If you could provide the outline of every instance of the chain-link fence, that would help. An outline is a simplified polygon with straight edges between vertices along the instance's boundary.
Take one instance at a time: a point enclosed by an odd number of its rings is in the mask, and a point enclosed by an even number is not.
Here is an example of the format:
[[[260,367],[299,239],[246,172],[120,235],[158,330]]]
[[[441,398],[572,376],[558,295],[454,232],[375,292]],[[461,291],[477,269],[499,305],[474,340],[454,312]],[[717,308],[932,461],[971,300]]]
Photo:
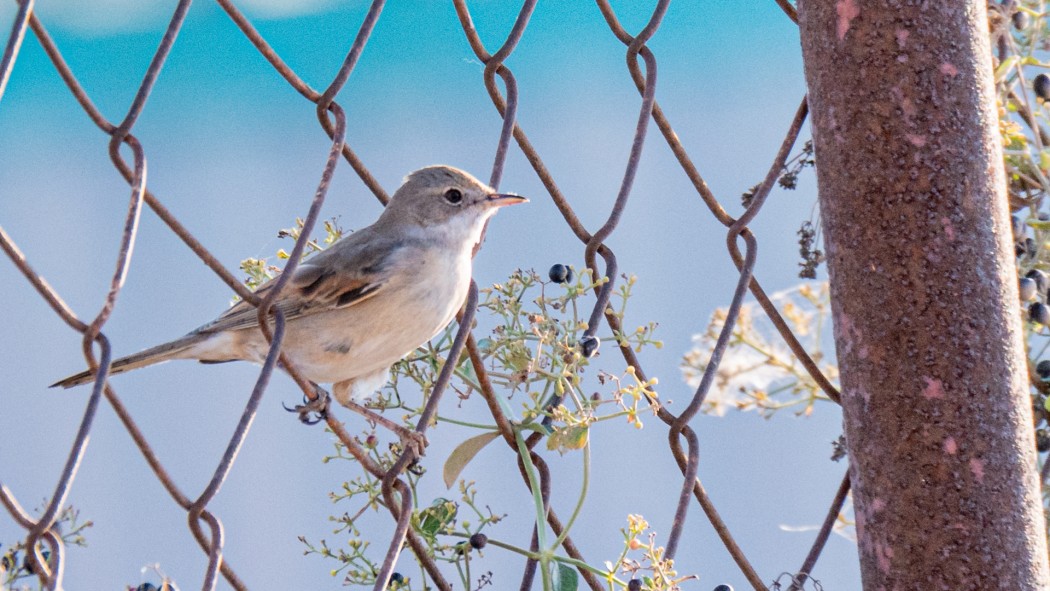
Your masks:
[[[33,11],[33,0],[22,0],[0,64],[0,98],[10,75],[26,33],[31,30],[86,115],[108,136],[111,161],[131,188],[117,260],[108,292],[94,317],[78,317],[35,269],[7,233],[0,229],[0,246],[54,312],[81,337],[85,360],[98,374],[63,471],[40,516],[33,518],[20,504],[16,491],[0,485],[0,502],[24,530],[27,562],[44,587],[61,588],[67,551],[55,526],[78,470],[102,399],[111,405],[172,501],[186,512],[190,530],[208,559],[203,588],[212,590],[221,576],[235,589],[247,588],[238,573],[240,567],[223,559],[223,524],[208,508],[233,465],[275,368],[279,365],[293,377],[309,401],[320,394],[279,351],[286,324],[282,312],[272,306],[291,274],[285,272],[264,298],[254,293],[175,217],[146,184],[146,152],[132,132],[187,16],[190,0],[180,1],[125,117],[111,123],[97,109]],[[739,272],[725,323],[693,398],[675,408],[655,406],[668,438],[668,450],[683,474],[676,492],[664,499],[677,507],[672,528],[667,533],[664,558],[681,556],[686,525],[699,508],[753,588],[804,588],[847,497],[850,481],[844,476],[806,558],[793,574],[776,580],[756,571],[698,480],[699,439],[691,424],[708,394],[745,296],[750,292],[776,326],[783,339],[830,400],[838,400],[838,392],[811,359],[754,276],[757,240],[749,228],[784,169],[808,112],[803,99],[762,184],[752,193],[746,213],[735,219],[711,191],[655,98],[659,80],[657,59],[646,45],[658,32],[670,0],[658,1],[647,23],[634,35],[625,30],[608,0],[597,1],[609,30],[625,47],[628,70],[640,96],[636,128],[619,190],[600,225],[585,227],[517,119],[518,87],[507,61],[521,41],[537,3],[527,0],[503,43],[492,51],[482,42],[465,0],[454,0],[460,25],[477,59],[484,64],[482,84],[503,121],[488,182],[498,189],[508,153],[516,144],[548,192],[549,202],[532,195],[541,208],[554,205],[582,246],[586,264],[596,278],[609,279],[595,284],[589,317],[580,343],[588,343],[602,327],[622,334],[621,320],[608,305],[622,275],[609,241],[622,219],[647,142],[665,141],[711,215],[726,228],[726,247]],[[143,207],[148,207],[238,296],[254,305],[271,348],[244,411],[209,483],[199,492],[178,485],[152,449],[149,438],[105,379],[113,356],[104,329],[120,296]],[[231,0],[217,2],[268,63],[306,100],[315,104],[318,122],[333,141],[318,186],[285,270],[295,269],[317,222],[336,167],[344,159],[383,204],[389,195],[347,142],[345,108],[336,102],[379,20],[385,2],[374,0],[337,74],[323,90],[312,89],[280,57]],[[534,449],[545,437],[537,431],[523,438],[499,401],[472,327],[480,296],[473,284],[445,359],[458,359],[465,351],[500,436],[520,460],[524,487],[533,487],[544,503],[547,524],[567,557],[582,564],[586,560],[565,528],[565,518],[549,508],[551,484],[545,458]],[[405,544],[421,563],[433,588],[455,588],[411,523],[414,498],[403,474],[418,459],[409,448],[390,466],[380,465],[331,413],[324,422],[361,466],[382,484],[383,505],[388,511],[392,538],[376,575],[375,589],[387,588]],[[415,427],[421,435],[431,426],[456,364],[443,365]],[[605,344],[606,350],[616,348],[643,383],[648,375],[629,343]],[[585,587],[596,591],[612,584],[583,566],[577,569]],[[539,561],[528,560],[519,587],[533,588]],[[776,0],[789,19],[795,11],[786,1]]]

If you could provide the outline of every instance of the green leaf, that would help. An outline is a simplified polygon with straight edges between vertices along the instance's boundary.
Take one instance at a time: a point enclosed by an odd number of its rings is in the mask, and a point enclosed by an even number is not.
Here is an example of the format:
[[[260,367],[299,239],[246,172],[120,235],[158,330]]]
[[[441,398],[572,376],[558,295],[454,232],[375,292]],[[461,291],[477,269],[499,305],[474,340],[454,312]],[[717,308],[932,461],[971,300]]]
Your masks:
[[[451,488],[458,478],[460,473],[479,451],[492,441],[500,436],[499,431],[489,431],[467,439],[456,447],[444,464],[443,473],[444,481],[447,487]]]
[[[554,589],[557,591],[578,591],[578,580],[579,576],[576,570],[564,564],[558,562],[557,567],[554,573]]]
[[[588,441],[589,429],[585,426],[573,426],[555,430],[547,439],[547,449],[554,451],[555,450],[562,454],[570,450],[579,450],[586,446]]]
[[[453,502],[439,497],[428,507],[420,511],[414,515],[415,521],[414,525],[417,532],[426,539],[432,541],[436,540],[436,535],[445,530],[455,519],[458,512],[458,506]]]

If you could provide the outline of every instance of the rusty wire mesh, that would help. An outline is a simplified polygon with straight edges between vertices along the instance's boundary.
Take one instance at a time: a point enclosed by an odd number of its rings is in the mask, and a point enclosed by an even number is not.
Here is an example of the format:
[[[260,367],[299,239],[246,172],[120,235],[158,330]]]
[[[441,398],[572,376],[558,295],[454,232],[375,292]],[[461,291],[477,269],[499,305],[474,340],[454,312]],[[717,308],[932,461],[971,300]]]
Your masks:
[[[209,560],[201,588],[213,589],[221,575],[235,589],[246,589],[234,566],[224,559],[222,523],[208,508],[235,461],[275,367],[280,361],[310,400],[319,394],[280,353],[285,319],[272,305],[291,273],[282,274],[274,288],[261,298],[247,289],[146,187],[146,153],[132,131],[185,20],[191,0],[180,0],[127,113],[120,122],[109,122],[93,104],[33,11],[33,0],[22,0],[0,64],[0,99],[27,31],[31,30],[87,116],[108,136],[111,161],[131,188],[119,249],[108,291],[96,315],[86,320],[78,316],[34,269],[6,232],[0,227],[0,246],[54,312],[81,337],[85,360],[98,374],[67,460],[42,514],[34,519],[21,506],[14,492],[0,483],[0,501],[26,533],[26,547],[33,549],[41,539],[51,549],[48,558],[37,551],[28,557],[42,585],[54,590],[62,586],[65,552],[54,523],[67,498],[103,397],[113,408],[170,498],[187,513],[189,528]],[[154,452],[146,436],[106,379],[111,359],[110,344],[103,331],[121,292],[143,205],[151,209],[236,295],[254,304],[271,347],[251,395],[209,483],[199,493],[186,492],[176,484]],[[782,581],[758,574],[716,509],[697,476],[700,455],[698,437],[690,423],[704,401],[746,294],[750,291],[775,324],[787,344],[832,401],[839,395],[796,339],[754,276],[757,241],[747,226],[759,213],[794,145],[808,112],[803,99],[765,178],[745,213],[737,219],[729,215],[709,188],[655,99],[658,79],[656,57],[645,44],[658,32],[670,0],[659,0],[644,28],[632,35],[622,27],[608,0],[597,0],[610,32],[625,46],[627,67],[640,96],[636,129],[619,190],[602,224],[591,230],[583,225],[516,118],[518,91],[514,75],[505,63],[523,37],[537,0],[526,0],[508,36],[495,52],[490,52],[480,39],[465,0],[454,0],[455,10],[472,51],[484,65],[483,84],[503,120],[489,183],[498,188],[512,139],[530,163],[554,205],[583,246],[586,263],[596,276],[610,279],[597,289],[586,335],[594,336],[602,322],[619,332],[618,318],[606,307],[618,277],[617,257],[606,243],[621,220],[647,139],[652,121],[713,217],[727,228],[726,247],[739,272],[726,321],[703,379],[689,402],[675,414],[661,406],[658,417],[666,425],[669,449],[683,474],[673,526],[667,537],[666,556],[673,559],[679,552],[688,513],[697,503],[749,583],[756,589],[779,588]],[[373,1],[339,70],[328,86],[319,92],[305,83],[278,55],[231,0],[217,0],[222,9],[284,80],[316,107],[317,120],[333,142],[318,185],[286,269],[294,269],[317,220],[336,166],[343,158],[384,205],[388,194],[346,141],[346,116],[335,98],[347,82],[382,12],[384,1]],[[453,588],[409,525],[413,498],[401,475],[416,458],[409,448],[388,471],[372,460],[338,420],[329,414],[325,423],[363,467],[381,481],[393,529],[375,589],[385,589],[405,543],[409,546],[437,589]],[[477,286],[472,285],[448,359],[457,359],[465,348],[476,372],[489,410],[509,448],[519,454],[509,419],[500,408],[471,328],[478,301]],[[849,491],[849,477],[844,477],[804,562],[790,578],[790,589],[801,589],[819,557]],[[444,365],[416,429],[425,433],[452,374],[453,365]],[[530,450],[543,438],[535,433],[526,440],[532,461],[541,475],[540,487],[546,504],[550,494],[549,471],[542,456]],[[645,371],[630,346],[619,346],[624,359],[645,380]],[[520,588],[532,589],[537,563],[527,562]],[[597,591],[605,586],[591,571],[578,570],[588,588]],[[570,558],[584,559],[570,535],[561,544]],[[546,517],[552,531],[560,535],[564,524],[552,509]],[[785,1],[776,2],[793,21],[793,8]],[[130,151],[130,161],[122,152],[123,145]]]

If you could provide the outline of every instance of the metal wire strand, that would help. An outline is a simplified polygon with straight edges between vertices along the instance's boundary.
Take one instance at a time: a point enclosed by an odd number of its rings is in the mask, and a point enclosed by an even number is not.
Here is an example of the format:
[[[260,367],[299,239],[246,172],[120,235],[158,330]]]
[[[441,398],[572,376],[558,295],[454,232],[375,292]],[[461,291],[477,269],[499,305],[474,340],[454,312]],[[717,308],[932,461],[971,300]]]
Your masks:
[[[792,584],[788,591],[801,591],[814,567],[829,537],[846,501],[851,485],[848,469],[838,489],[810,550],[793,579]]]
[[[19,0],[19,9],[12,23],[12,27],[0,61],[0,100],[2,98],[11,74],[12,68],[22,44],[33,6],[35,0]]]

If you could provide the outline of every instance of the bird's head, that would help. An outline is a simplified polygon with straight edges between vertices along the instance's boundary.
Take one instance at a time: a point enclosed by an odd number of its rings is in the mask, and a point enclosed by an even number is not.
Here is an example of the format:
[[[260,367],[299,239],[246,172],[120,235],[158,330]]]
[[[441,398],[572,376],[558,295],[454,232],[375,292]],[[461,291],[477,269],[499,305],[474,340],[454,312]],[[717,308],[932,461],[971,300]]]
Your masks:
[[[438,165],[420,169],[410,173],[392,197],[383,216],[401,222],[413,223],[426,228],[438,227],[445,229],[449,237],[458,240],[472,238],[478,240],[485,223],[500,207],[526,202],[526,198],[512,194],[498,192],[465,171],[449,166]]]

